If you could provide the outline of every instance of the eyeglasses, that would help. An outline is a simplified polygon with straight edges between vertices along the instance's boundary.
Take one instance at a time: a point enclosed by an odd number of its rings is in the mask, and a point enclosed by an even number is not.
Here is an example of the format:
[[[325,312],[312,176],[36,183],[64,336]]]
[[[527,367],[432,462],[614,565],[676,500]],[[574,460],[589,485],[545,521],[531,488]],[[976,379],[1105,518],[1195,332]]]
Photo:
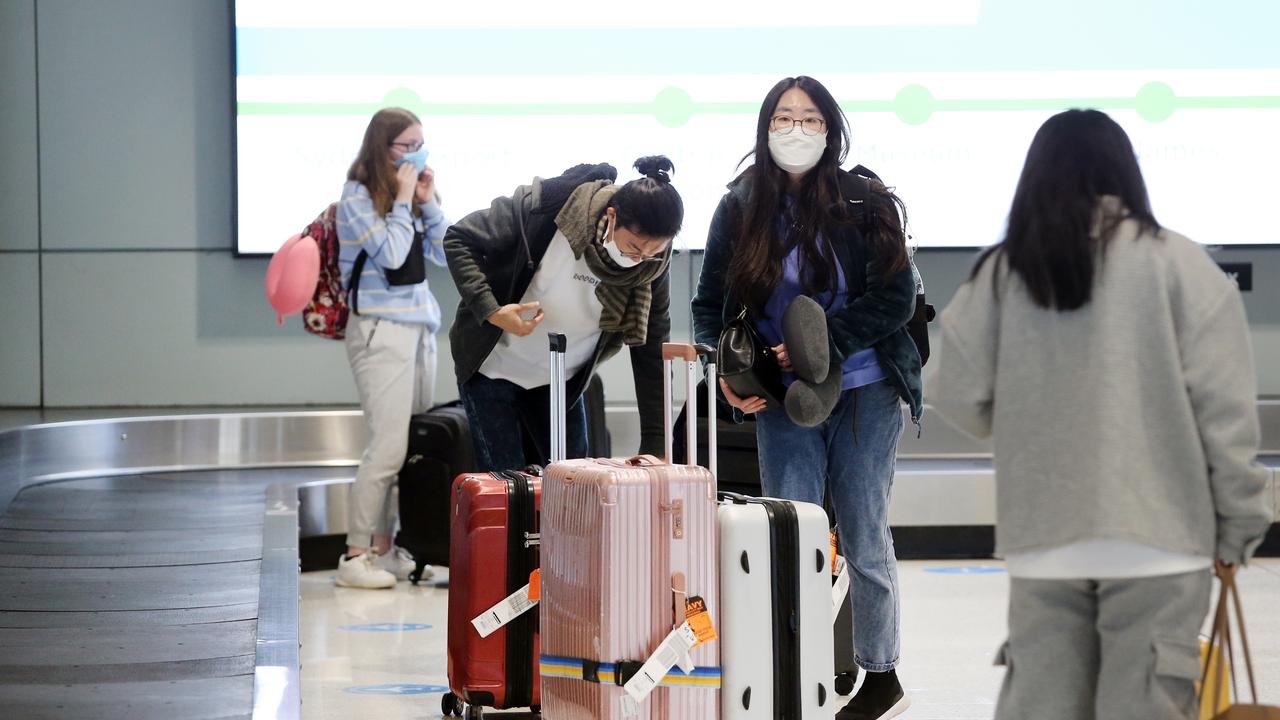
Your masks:
[[[796,119],[786,115],[779,115],[772,118],[770,125],[770,131],[785,135],[791,133],[796,126],[800,127],[803,134],[812,136],[822,133],[826,130],[826,121],[819,117],[809,117],[801,119]]]
[[[401,149],[404,153],[411,153],[416,152],[423,147],[424,142],[420,141],[416,143],[396,142],[391,142],[389,146]]]
[[[661,251],[653,255],[646,255],[634,249],[635,245],[627,244],[633,249],[629,251],[624,249],[618,237],[615,234],[612,239],[621,255],[635,262],[642,263],[659,261],[664,251]]]

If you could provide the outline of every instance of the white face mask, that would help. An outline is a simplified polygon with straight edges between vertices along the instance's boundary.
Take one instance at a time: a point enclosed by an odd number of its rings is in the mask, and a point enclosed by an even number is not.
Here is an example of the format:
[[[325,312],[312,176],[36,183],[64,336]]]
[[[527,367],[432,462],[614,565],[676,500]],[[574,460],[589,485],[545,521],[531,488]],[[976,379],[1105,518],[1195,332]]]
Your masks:
[[[788,134],[770,133],[768,139],[768,147],[773,161],[786,172],[797,174],[804,173],[816,166],[826,149],[827,136],[825,132],[814,135],[806,135],[797,128]]]
[[[616,241],[612,236],[613,234],[611,227],[602,239],[603,246],[612,261],[621,268],[627,269],[632,268],[640,264],[640,261],[625,256],[618,247]]]

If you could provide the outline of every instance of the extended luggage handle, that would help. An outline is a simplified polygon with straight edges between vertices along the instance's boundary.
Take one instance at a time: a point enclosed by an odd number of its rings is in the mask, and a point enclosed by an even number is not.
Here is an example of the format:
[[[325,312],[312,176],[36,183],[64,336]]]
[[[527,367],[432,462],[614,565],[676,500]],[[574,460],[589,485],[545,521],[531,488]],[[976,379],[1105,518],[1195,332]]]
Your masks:
[[[551,382],[549,387],[550,403],[550,461],[554,463],[564,461],[567,457],[567,421],[565,363],[565,355],[567,351],[567,337],[560,333],[548,333],[550,358]]]
[[[673,374],[672,363],[677,360],[684,362],[687,405],[686,418],[686,464],[697,465],[697,361],[701,357],[706,363],[708,422],[708,468],[715,478],[717,469],[716,448],[715,403],[716,349],[704,344],[663,343],[662,347],[663,363],[664,452],[667,461],[674,463],[674,434],[672,410],[674,399],[672,378]]]

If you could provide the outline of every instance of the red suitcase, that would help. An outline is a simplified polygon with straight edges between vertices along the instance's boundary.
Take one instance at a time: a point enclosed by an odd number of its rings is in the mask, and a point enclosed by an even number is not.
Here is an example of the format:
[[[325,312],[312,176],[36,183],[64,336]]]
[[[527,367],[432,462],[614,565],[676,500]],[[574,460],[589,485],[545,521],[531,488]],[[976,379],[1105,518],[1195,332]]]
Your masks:
[[[481,718],[483,706],[498,709],[530,707],[536,711],[540,704],[538,665],[539,646],[537,606],[525,611],[484,638],[472,621],[528,584],[531,572],[538,567],[537,530],[541,483],[538,477],[515,471],[458,475],[453,485],[448,608],[447,669],[450,692],[442,698],[442,713],[462,716],[465,702],[468,718]]]
[[[484,707],[500,709],[527,707],[540,711],[539,643],[539,609],[520,592],[529,584],[531,572],[539,567],[538,536],[541,490],[541,478],[521,472],[505,471],[490,473],[465,473],[453,481],[450,539],[450,589],[448,601],[447,669],[450,692],[442,697],[443,716],[466,714],[469,720],[482,718]],[[552,460],[563,460],[565,444],[563,424],[553,417]],[[506,624],[493,629],[501,620],[492,611],[513,613],[527,607]],[[564,385],[560,377],[557,397],[563,397]],[[514,596],[513,606],[505,606],[503,601]]]

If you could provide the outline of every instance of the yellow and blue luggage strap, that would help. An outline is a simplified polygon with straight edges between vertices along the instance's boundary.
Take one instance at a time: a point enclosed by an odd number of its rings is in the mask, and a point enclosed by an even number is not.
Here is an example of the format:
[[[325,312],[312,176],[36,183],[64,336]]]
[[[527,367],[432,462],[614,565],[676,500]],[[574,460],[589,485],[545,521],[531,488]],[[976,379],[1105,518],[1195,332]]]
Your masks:
[[[640,670],[644,663],[637,661],[626,661],[615,663],[602,662],[581,658],[540,655],[540,676],[547,677],[577,679],[595,683],[623,686]],[[719,689],[721,685],[721,671],[719,667],[695,667],[691,673],[686,673],[678,667],[673,667],[661,681],[661,685],[671,687],[693,687],[711,689]]]

